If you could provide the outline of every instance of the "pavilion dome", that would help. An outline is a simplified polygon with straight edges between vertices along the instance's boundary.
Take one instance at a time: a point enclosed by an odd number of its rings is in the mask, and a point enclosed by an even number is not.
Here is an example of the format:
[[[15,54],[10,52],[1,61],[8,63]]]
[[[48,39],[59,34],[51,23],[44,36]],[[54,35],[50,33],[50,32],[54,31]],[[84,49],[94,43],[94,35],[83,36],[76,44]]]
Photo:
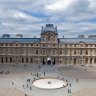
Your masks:
[[[57,28],[56,26],[55,28],[53,24],[47,24],[43,27],[42,25],[42,30],[41,34],[43,34],[47,32],[54,32],[52,33],[59,34],[57,32]]]

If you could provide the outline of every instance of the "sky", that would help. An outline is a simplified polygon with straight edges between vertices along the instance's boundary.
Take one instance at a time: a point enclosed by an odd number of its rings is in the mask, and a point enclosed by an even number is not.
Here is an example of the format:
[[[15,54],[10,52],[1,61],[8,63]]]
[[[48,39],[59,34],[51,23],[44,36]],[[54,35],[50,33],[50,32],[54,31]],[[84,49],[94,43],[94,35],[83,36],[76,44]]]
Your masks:
[[[53,26],[57,26],[58,32],[58,36],[61,37],[63,36],[67,38],[69,37],[70,38],[78,37],[78,35],[85,35],[86,39],[88,36],[89,35],[96,35],[96,0],[0,0],[0,37],[4,34],[10,34],[12,38],[16,36],[16,34],[23,34],[24,37],[32,37],[37,36],[35,37],[40,37],[41,30],[41,26],[45,26],[45,24],[49,24],[50,23],[55,25]]]

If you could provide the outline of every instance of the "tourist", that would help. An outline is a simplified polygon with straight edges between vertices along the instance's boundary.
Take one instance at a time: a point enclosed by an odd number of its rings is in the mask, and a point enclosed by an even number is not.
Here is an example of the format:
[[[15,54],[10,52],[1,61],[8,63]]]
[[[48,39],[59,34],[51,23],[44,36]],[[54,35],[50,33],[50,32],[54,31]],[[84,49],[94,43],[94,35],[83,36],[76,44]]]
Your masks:
[[[87,69],[84,70],[87,71]]]
[[[24,84],[23,87],[24,88],[25,88]]]
[[[32,90],[32,87],[30,85],[30,90]]]
[[[69,93],[71,93],[71,89],[70,88]]]
[[[68,82],[68,80],[65,81]]]
[[[78,83],[78,78],[76,80]]]
[[[45,73],[44,71],[44,75],[45,77]]]
[[[30,82],[30,79],[27,79],[27,82]]]
[[[29,81],[30,83],[30,78]]]
[[[68,93],[71,93],[71,89],[68,89]]]
[[[68,92],[69,94],[69,90],[68,88]]]
[[[69,85],[71,88],[71,83]]]
[[[14,82],[12,82],[12,85],[14,85]]]
[[[38,72],[37,75],[37,79],[39,75],[39,74]]]
[[[27,83],[27,87],[28,89],[28,85]]]

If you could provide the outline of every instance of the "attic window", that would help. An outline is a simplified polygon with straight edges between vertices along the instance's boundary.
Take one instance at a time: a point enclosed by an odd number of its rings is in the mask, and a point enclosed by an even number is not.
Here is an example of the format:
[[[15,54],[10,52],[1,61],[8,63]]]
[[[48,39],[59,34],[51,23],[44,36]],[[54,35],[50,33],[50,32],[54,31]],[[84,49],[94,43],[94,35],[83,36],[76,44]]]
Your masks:
[[[89,46],[92,47],[92,45]]]
[[[74,45],[75,47],[77,46],[75,45]]]
[[[81,43],[81,48],[83,46]]]

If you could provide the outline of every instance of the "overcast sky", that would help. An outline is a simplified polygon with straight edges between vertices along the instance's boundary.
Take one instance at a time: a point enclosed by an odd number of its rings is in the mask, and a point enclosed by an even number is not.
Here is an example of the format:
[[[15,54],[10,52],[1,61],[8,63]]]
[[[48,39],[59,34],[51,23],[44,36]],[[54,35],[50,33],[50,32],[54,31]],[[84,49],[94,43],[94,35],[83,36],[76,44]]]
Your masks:
[[[66,37],[76,37],[81,34],[87,35],[86,36],[86,37],[91,34],[96,34],[96,0],[0,0],[0,36],[1,38],[2,34],[11,34],[11,36],[14,36],[16,34],[23,34],[25,38],[26,37],[33,37],[35,34],[38,38],[40,36],[41,30],[41,26],[43,26],[47,23],[53,23],[55,27],[56,26],[58,27],[58,31],[59,37],[62,37],[63,35]]]

